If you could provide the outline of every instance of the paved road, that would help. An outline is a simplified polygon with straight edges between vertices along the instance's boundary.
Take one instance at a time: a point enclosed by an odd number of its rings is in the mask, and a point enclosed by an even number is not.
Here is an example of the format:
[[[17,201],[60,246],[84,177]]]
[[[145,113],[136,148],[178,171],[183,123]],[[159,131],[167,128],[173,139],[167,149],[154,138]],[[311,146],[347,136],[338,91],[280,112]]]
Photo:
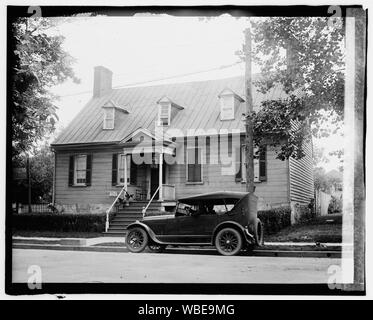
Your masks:
[[[328,276],[327,271],[330,265],[340,265],[340,259],[322,258],[300,258],[239,256],[229,257],[203,254],[145,253],[138,254],[128,253],[39,250],[28,249],[13,249],[13,282],[27,282],[29,267],[33,265],[40,266],[42,274],[42,282],[93,283],[101,282],[108,283],[144,282],[149,283],[327,283]]]

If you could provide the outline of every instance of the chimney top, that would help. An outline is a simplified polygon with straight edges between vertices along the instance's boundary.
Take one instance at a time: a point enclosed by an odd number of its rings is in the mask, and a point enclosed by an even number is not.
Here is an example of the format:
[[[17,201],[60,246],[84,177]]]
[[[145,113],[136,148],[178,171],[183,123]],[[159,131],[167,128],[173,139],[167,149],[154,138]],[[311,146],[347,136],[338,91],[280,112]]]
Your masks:
[[[105,67],[101,66],[98,66],[94,67],[94,80],[93,93],[93,97],[100,97],[107,93],[111,91],[112,87],[112,71]]]

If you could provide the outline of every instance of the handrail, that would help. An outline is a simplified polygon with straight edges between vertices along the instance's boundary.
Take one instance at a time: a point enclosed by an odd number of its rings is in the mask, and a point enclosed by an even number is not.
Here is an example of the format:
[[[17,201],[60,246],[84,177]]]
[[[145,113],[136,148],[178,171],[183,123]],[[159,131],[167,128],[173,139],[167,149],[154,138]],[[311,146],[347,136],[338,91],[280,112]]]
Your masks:
[[[106,217],[105,228],[105,232],[107,232],[109,228],[109,214],[112,209],[118,200],[123,191],[125,191],[127,194],[127,189],[126,191],[127,186],[125,184],[118,194],[116,198],[109,208],[106,212]]]
[[[144,208],[143,208],[142,212],[144,218],[146,211],[150,205],[158,191],[159,191],[160,187],[159,185],[158,187],[149,201],[146,207]]]

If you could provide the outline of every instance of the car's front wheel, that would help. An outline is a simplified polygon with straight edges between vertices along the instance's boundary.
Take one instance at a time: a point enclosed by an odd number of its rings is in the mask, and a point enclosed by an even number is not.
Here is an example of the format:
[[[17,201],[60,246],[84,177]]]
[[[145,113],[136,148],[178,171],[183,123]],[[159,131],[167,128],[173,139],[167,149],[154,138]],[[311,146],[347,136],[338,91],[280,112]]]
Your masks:
[[[228,256],[232,256],[238,254],[242,248],[243,242],[241,234],[235,229],[231,228],[225,228],[221,230],[220,230],[217,235],[215,239],[215,244],[216,248],[220,254]]]
[[[146,247],[148,243],[148,237],[147,232],[143,229],[139,227],[137,227],[129,230],[126,238],[126,245],[129,251],[136,253],[142,252]]]

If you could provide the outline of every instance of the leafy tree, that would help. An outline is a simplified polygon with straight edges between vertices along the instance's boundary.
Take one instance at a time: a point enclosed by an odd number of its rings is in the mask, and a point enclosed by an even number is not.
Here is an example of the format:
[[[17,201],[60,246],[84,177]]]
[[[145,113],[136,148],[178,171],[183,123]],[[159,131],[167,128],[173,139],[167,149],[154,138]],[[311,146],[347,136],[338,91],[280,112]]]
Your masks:
[[[343,24],[334,24],[327,18],[302,17],[298,18],[278,17],[252,19],[253,47],[252,56],[255,63],[261,66],[261,77],[254,82],[261,92],[265,93],[275,88],[281,88],[288,95],[282,99],[263,101],[261,110],[250,115],[254,125],[254,140],[257,145],[268,143],[274,145],[282,145],[276,157],[283,159],[291,157],[300,158],[304,155],[303,148],[305,140],[309,139],[311,134],[316,137],[327,136],[331,134],[331,130],[323,124],[327,121],[340,125],[343,118],[344,94],[344,33]]]
[[[40,202],[38,201],[42,200],[45,202],[51,202],[51,198],[53,185],[54,157],[54,156],[47,144],[33,151],[34,156],[30,158],[30,171],[32,191],[31,195],[32,199],[32,203]]]
[[[320,167],[315,167],[314,170],[314,186],[316,190],[321,190],[326,192],[331,191],[332,186],[336,188],[340,185],[342,185],[342,174],[336,170],[331,170],[333,171],[326,172],[324,168]]]
[[[52,193],[53,184],[54,156],[47,142],[43,145],[32,149],[32,157],[29,158],[30,165],[31,193],[31,203],[50,202]],[[13,202],[26,203],[28,202],[28,181],[26,176],[26,179],[18,180],[12,182],[12,192]],[[23,157],[19,159],[18,167],[26,169],[26,159]]]
[[[57,108],[54,101],[58,98],[49,91],[51,87],[70,79],[78,82],[72,68],[73,58],[61,47],[64,40],[62,36],[48,34],[48,29],[54,26],[58,20],[43,18],[19,18],[12,23],[13,40],[12,47],[13,58],[12,71],[11,104],[10,106],[12,126],[12,160],[16,158],[23,152],[31,151],[33,144],[55,129],[55,124],[58,119],[56,112]]]

